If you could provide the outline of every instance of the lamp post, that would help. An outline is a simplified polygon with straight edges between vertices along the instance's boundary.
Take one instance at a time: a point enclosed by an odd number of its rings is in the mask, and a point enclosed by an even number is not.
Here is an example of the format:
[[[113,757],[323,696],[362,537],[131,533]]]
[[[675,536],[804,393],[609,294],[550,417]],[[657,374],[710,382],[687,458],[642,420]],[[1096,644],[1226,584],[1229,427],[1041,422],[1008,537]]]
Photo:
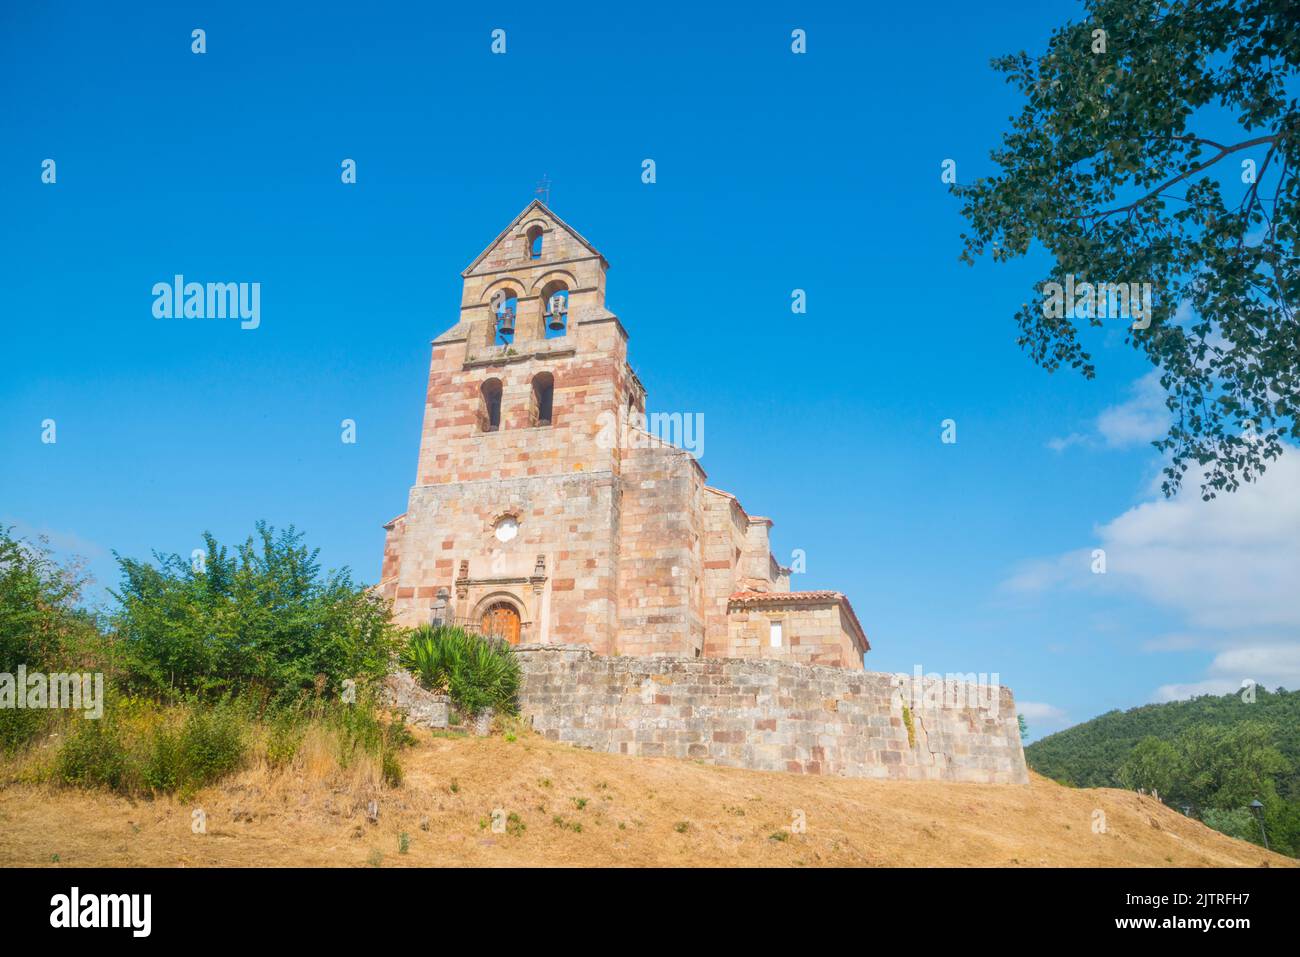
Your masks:
[[[1263,805],[1258,799],[1252,801],[1249,807],[1256,817],[1259,825],[1264,845],[1266,849],[1270,849],[1264,824],[1262,815]]]

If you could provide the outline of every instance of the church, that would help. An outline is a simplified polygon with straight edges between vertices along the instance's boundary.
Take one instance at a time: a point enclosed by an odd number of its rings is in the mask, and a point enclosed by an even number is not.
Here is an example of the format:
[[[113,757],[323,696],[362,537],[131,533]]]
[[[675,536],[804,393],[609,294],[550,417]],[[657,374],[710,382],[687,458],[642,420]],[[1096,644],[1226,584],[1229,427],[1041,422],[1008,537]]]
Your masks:
[[[417,473],[405,511],[387,524],[379,592],[393,601],[395,620],[406,627],[431,622],[454,623],[522,645],[580,645],[599,655],[774,659],[862,670],[869,642],[846,596],[835,591],[790,591],[790,572],[769,549],[770,518],[748,513],[735,495],[711,486],[693,454],[637,429],[646,422],[646,390],[628,364],[628,332],[606,303],[606,258],[542,202],[534,200],[465,269],[459,320],[433,341]],[[603,428],[616,415],[623,428]]]

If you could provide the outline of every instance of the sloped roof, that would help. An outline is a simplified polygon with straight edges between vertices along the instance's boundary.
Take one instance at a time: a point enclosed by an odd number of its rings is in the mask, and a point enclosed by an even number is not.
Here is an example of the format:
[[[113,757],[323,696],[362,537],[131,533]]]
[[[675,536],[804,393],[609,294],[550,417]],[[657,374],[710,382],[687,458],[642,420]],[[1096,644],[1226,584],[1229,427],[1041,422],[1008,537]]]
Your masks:
[[[500,242],[504,239],[533,211],[539,210],[576,239],[593,254],[601,259],[608,268],[608,263],[600,252],[580,234],[539,200],[534,199],[488,244],[462,272],[462,277],[466,278]]]

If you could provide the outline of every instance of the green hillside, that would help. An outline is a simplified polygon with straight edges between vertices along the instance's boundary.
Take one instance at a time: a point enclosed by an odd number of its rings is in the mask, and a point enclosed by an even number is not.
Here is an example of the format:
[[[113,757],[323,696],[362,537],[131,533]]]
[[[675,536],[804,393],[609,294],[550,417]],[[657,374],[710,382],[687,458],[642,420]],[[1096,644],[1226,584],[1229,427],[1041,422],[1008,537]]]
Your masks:
[[[1188,806],[1209,825],[1232,835],[1259,842],[1258,826],[1246,808],[1253,799],[1263,802],[1265,822],[1273,848],[1294,855],[1300,854],[1300,691],[1255,689],[1253,702],[1238,694],[1202,697],[1111,712],[1028,745],[1025,758],[1034,770],[1063,784],[1080,787],[1116,787],[1157,791],[1165,802],[1180,809]]]

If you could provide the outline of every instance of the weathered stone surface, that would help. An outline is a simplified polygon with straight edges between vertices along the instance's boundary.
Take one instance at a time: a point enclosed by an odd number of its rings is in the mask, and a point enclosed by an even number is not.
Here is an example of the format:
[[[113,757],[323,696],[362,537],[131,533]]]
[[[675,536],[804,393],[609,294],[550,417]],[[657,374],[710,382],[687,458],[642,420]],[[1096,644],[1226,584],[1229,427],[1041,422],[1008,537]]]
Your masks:
[[[516,649],[525,672],[520,706],[536,730],[548,738],[606,752],[686,758],[727,766],[856,777],[1024,784],[1028,781],[1013,697],[1005,687],[980,706],[965,694],[951,703],[915,695],[909,677],[771,660],[612,656],[595,655],[586,647],[533,644]],[[911,741],[903,713],[906,704],[912,725]]]
[[[434,694],[421,687],[410,674],[403,670],[388,675],[382,685],[381,700],[388,706],[405,714],[409,723],[430,728],[445,728],[449,727],[450,701],[446,696]]]

